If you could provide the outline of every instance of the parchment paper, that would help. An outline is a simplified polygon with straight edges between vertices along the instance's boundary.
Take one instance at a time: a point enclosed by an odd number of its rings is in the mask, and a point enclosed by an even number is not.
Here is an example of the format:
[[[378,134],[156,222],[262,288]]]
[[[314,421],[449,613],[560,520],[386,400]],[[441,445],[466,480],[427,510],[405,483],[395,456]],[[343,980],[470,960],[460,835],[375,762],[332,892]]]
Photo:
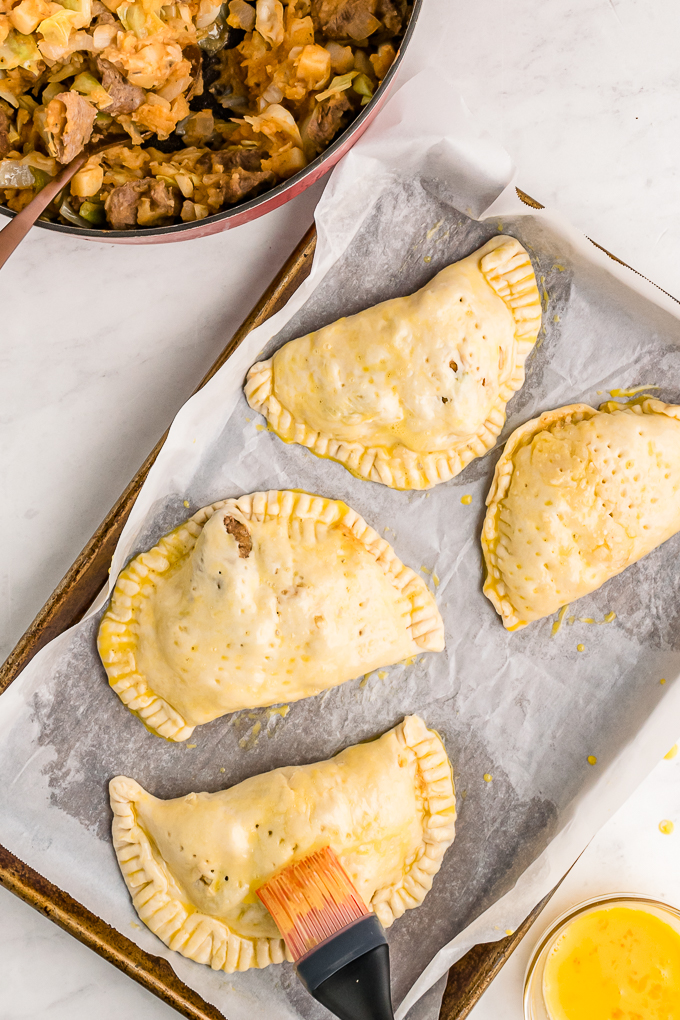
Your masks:
[[[276,766],[325,759],[342,748],[382,732],[413,711],[442,733],[455,770],[459,809],[458,835],[423,906],[408,913],[390,928],[394,996],[400,1018],[472,944],[505,936],[562,876],[595,832],[664,753],[678,732],[680,658],[680,535],[570,609],[576,620],[551,638],[552,618],[509,635],[483,594],[479,538],[485,500],[500,447],[428,493],[405,493],[353,478],[344,468],[279,440],[247,406],[241,388],[248,366],[289,339],[386,298],[412,292],[447,264],[470,253],[499,231],[517,236],[532,254],[544,302],[544,328],[528,363],[526,386],[511,400],[503,440],[514,427],[546,409],[580,400],[594,404],[608,398],[608,389],[658,383],[657,396],[674,403],[680,400],[680,331],[676,305],[645,281],[610,261],[555,216],[528,211],[507,185],[513,171],[507,154],[481,135],[444,81],[424,72],[401,89],[375,124],[336,170],[317,211],[318,247],[312,275],[280,313],[251,334],[215,378],[181,410],[133,510],[113,560],[112,578],[126,561],[196,509],[220,498],[268,488],[294,487],[344,500],[362,514],[433,587],[446,624],[446,650],[377,672],[292,706],[286,718],[266,710],[239,713],[199,728],[187,744],[172,745],[148,733],[109,689],[94,645],[106,592],[86,620],[42,650],[0,700],[0,842],[144,948],[170,960],[178,975],[232,1020],[327,1017],[327,1013],[302,991],[289,965],[234,975],[216,974],[169,951],[137,921],[110,847],[107,783],[114,774],[127,774],[161,797],[222,788]],[[616,621],[598,626],[578,618],[601,620],[612,611]],[[437,995],[419,1015],[435,1016]]]

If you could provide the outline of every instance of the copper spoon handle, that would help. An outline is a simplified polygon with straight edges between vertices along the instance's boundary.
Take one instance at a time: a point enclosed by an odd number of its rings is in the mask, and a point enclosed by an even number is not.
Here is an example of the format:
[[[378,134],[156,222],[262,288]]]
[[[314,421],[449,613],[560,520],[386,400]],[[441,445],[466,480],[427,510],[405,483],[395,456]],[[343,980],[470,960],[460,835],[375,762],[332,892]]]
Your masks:
[[[24,209],[13,217],[9,224],[0,231],[0,269],[21,242],[41,214],[86,161],[91,153],[84,151],[74,158],[62,171],[59,175],[44,186]]]

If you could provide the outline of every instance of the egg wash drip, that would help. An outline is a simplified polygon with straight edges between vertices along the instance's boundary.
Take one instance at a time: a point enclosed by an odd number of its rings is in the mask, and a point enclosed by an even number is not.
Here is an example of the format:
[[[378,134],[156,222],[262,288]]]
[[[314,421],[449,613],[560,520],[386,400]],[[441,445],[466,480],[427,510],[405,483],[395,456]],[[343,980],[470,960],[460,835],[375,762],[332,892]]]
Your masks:
[[[550,1020],[680,1020],[680,932],[653,912],[638,908],[616,906],[595,909],[574,920],[558,937],[546,959],[543,978],[543,996]]]

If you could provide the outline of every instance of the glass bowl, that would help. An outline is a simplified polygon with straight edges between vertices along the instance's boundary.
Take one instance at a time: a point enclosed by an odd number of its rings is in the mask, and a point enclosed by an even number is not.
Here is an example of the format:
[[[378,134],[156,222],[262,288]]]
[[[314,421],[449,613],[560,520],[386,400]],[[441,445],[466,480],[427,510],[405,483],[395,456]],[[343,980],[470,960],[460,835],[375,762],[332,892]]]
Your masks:
[[[543,978],[546,959],[556,940],[571,922],[590,911],[606,906],[616,906],[637,907],[655,915],[670,925],[680,934],[680,910],[662,902],[639,894],[629,893],[613,893],[585,901],[571,908],[556,919],[540,938],[532,955],[527,970],[524,983],[524,1012],[525,1020],[552,1020],[545,1003],[543,993]]]

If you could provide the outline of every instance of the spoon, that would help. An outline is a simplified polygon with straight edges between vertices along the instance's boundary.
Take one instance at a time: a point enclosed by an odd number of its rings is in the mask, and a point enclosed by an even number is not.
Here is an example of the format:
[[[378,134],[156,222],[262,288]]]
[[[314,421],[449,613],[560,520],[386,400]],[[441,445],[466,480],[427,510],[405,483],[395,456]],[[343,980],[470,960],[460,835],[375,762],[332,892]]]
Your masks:
[[[41,214],[89,158],[90,156],[120,143],[120,139],[115,140],[92,146],[82,151],[52,180],[39,191],[25,208],[15,215],[9,223],[0,232],[0,270],[37,220]]]

